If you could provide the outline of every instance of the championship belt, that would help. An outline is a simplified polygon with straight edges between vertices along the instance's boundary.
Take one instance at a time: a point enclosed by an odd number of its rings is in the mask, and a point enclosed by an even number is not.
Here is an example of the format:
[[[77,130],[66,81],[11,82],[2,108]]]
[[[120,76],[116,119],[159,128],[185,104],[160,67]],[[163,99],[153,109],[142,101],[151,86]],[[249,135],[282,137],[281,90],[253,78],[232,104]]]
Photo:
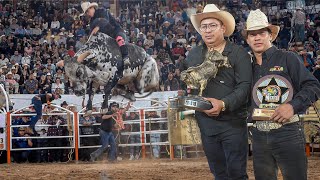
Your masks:
[[[178,99],[178,106],[199,111],[204,110],[208,110],[212,108],[213,108],[211,102],[206,100],[200,96],[195,96],[191,95],[193,96],[179,96]]]
[[[291,84],[288,80],[283,77],[279,75],[267,75],[258,80],[254,86],[252,93],[253,99],[258,108],[253,109],[252,118],[254,121],[258,121],[255,124],[258,129],[263,131],[267,131],[271,129],[279,129],[282,125],[269,120],[273,114],[276,108],[280,105],[288,102],[292,100],[293,94],[293,89]],[[296,118],[292,118],[292,120],[296,121]],[[290,121],[291,123],[291,118]]]

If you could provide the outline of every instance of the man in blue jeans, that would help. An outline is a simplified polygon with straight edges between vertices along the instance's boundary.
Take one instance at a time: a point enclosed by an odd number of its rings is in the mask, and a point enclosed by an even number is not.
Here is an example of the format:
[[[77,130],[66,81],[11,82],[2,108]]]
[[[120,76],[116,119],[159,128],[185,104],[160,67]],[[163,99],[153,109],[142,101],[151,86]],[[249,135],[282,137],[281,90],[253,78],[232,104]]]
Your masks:
[[[258,9],[249,13],[246,29],[242,33],[253,52],[253,76],[252,105],[256,112],[263,109],[273,109],[268,119],[264,119],[256,113],[253,113],[254,125],[252,130],[253,142],[253,162],[255,179],[260,180],[277,180],[278,168],[280,169],[284,180],[307,180],[307,159],[305,153],[305,145],[303,127],[298,115],[304,113],[309,106],[319,98],[320,94],[320,85],[316,78],[306,69],[297,55],[293,53],[279,50],[271,44],[276,38],[280,28],[274,25],[270,25],[266,15]]]
[[[35,134],[36,132],[34,128],[37,122],[42,116],[42,104],[48,103],[46,104],[50,105],[50,104],[53,100],[61,98],[60,94],[56,92],[52,93],[41,94],[37,95],[32,98],[32,103],[36,112],[36,116],[32,116],[31,119],[30,127],[33,131]]]
[[[90,154],[90,159],[91,161],[95,161],[108,147],[110,144],[109,159],[111,161],[115,161],[116,159],[116,145],[115,138],[112,131],[114,123],[113,124],[114,121],[117,117],[117,113],[119,110],[119,104],[118,104],[114,102],[110,104],[110,109],[106,114],[102,116],[102,121],[100,126],[100,130],[99,132],[101,144],[102,146],[95,151]]]

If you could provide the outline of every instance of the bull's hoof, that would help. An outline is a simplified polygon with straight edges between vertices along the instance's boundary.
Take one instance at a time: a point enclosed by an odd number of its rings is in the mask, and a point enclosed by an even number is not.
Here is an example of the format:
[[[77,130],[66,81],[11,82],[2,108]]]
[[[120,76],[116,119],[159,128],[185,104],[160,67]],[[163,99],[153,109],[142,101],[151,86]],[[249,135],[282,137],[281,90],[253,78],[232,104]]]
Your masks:
[[[107,108],[103,109],[101,107],[100,112],[101,114],[105,114],[109,111],[108,110]]]

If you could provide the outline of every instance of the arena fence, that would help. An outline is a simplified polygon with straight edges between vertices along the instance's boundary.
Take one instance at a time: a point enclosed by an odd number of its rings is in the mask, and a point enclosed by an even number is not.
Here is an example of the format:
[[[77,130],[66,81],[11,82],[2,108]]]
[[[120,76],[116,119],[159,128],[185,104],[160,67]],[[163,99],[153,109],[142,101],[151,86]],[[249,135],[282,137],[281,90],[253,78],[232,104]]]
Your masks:
[[[31,106],[24,107],[13,112],[12,113],[8,112],[6,117],[7,123],[6,121],[7,126],[6,130],[7,140],[7,162],[10,163],[11,161],[11,151],[21,151],[38,150],[63,149],[70,149],[68,156],[69,160],[73,159],[72,158],[72,154],[74,149],[78,146],[77,141],[75,141],[77,132],[76,124],[75,113],[69,110],[59,106],[55,105],[49,105],[60,111],[60,112],[43,113],[42,118],[38,120],[38,122],[35,127],[36,130],[40,128],[47,129],[54,128],[63,127],[68,130],[68,135],[64,135],[60,136],[57,135],[53,136],[39,136],[21,137],[17,137],[13,136],[14,132],[18,130],[18,128],[24,127],[28,129],[29,125],[13,125],[12,122],[17,120],[17,118],[26,117],[31,117],[37,115],[34,113],[24,113],[25,110],[32,108],[33,105],[29,105]],[[50,146],[42,147],[36,147],[20,148],[14,147],[12,141],[19,139],[34,139],[38,140],[43,139],[50,140],[56,140],[61,141],[62,139],[67,140],[69,145],[65,146],[60,146],[48,147]],[[39,125],[37,124],[46,118],[43,117],[49,118],[53,116],[60,116],[62,119],[65,118],[65,124],[55,123],[57,124],[45,124]]]
[[[147,153],[146,151],[146,147],[149,146],[150,151],[152,155],[152,146],[169,146],[170,144],[168,140],[164,141],[153,142],[151,141],[147,142],[147,135],[155,134],[162,135],[168,135],[168,128],[167,124],[168,120],[166,116],[161,117],[157,118],[147,118],[146,114],[152,111],[161,112],[167,112],[167,103],[162,102],[152,99],[139,99],[136,101],[145,102],[151,102],[152,105],[150,107],[138,108],[133,106],[125,113],[137,113],[140,119],[130,120],[123,120],[122,122],[119,122],[119,119],[115,119],[118,127],[116,138],[117,144],[120,147],[128,147],[137,146],[141,147],[141,154],[142,158],[145,158]],[[81,139],[91,137],[96,137],[100,134],[82,135],[80,133],[80,131],[78,131],[78,142],[81,142]],[[140,135],[140,143],[129,143],[129,138],[133,135]],[[88,146],[83,145],[79,144],[79,149],[92,148],[97,148],[101,146],[100,144]],[[125,126],[130,126],[131,130],[121,131],[121,123]],[[139,125],[140,131],[132,132],[132,126],[135,125]],[[155,130],[151,129],[151,124],[157,124],[162,128]],[[84,108],[78,114],[78,121],[84,114]],[[125,107],[127,103],[125,103],[118,101],[114,101],[110,100],[110,102],[116,102]],[[96,123],[92,125],[97,127],[101,123]],[[99,114],[99,112],[93,112],[92,115]],[[83,125],[78,122],[80,129]],[[97,103],[93,105],[101,104],[102,103]],[[120,140],[124,138],[124,142]],[[171,150],[169,153],[172,154]]]
[[[42,136],[17,137],[13,134],[20,128],[28,128],[30,125],[15,125],[13,122],[22,117],[31,117],[36,115],[36,113],[26,113],[25,111],[33,107],[33,104],[19,109],[13,112],[5,112],[6,126],[5,132],[6,136],[6,143],[7,157],[7,163],[11,163],[12,152],[36,150],[45,150],[66,149],[70,149],[69,160],[71,160],[74,152],[74,159],[79,161],[79,149],[92,148],[97,148],[101,146],[100,143],[94,145],[88,146],[80,144],[81,139],[91,137],[99,137],[99,134],[95,134],[85,135],[81,134],[80,129],[83,125],[79,121],[84,114],[84,109],[78,112],[74,112],[56,105],[51,104],[50,106],[60,111],[47,113],[43,112],[42,119],[39,119],[35,128],[36,130],[40,128],[48,129],[54,127],[62,127],[67,129],[68,135]],[[168,107],[166,102],[162,102],[152,99],[139,99],[140,103],[151,103],[151,106],[147,107],[139,107],[132,106],[126,113],[134,112],[138,114],[139,118],[134,120],[129,120],[119,121],[119,119],[115,119],[118,126],[121,127],[122,122],[124,126],[128,125],[131,126],[135,124],[139,125],[139,131],[134,132],[132,131],[121,131],[121,128],[118,129],[117,139],[121,139],[121,136],[125,136],[128,140],[124,141],[116,140],[119,147],[126,147],[137,146],[141,147],[141,157],[146,159],[147,147],[149,147],[151,155],[153,155],[152,150],[152,146],[165,146],[170,148],[166,149],[171,158],[173,158],[173,146],[171,146],[167,138],[166,141],[160,141],[152,142],[151,140],[147,141],[147,136],[150,136],[151,134],[166,135],[168,136],[168,129],[166,113]],[[60,141],[64,139],[68,139],[68,145],[51,147],[53,146],[18,148],[13,146],[13,141],[18,139],[49,140],[55,140]],[[38,123],[44,119],[53,117],[54,116],[60,116],[65,117],[66,123],[61,125],[53,124],[40,124]],[[140,142],[136,143],[129,143],[129,138],[133,135],[140,135]],[[163,115],[155,118],[153,117],[147,117],[151,111],[159,112],[156,114]],[[158,129],[151,129],[152,124],[163,125]],[[93,112],[92,115],[99,114],[101,112]],[[96,123],[92,126],[99,126],[101,123]],[[124,106],[125,103],[115,101]],[[102,103],[95,103],[94,105],[99,105]],[[111,99],[110,102],[114,102]]]

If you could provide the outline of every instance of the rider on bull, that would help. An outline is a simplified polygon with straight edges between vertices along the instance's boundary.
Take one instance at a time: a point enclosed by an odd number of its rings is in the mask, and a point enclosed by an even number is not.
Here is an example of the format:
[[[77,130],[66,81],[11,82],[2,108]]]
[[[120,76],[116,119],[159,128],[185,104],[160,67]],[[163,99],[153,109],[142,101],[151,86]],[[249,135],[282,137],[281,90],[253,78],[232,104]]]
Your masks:
[[[91,18],[90,19],[90,29],[91,35],[95,34],[99,31],[108,35],[116,39],[117,42],[119,46],[122,56],[122,60],[118,61],[118,63],[117,70],[118,68],[117,75],[118,75],[117,79],[120,79],[122,76],[123,69],[128,67],[131,65],[130,62],[128,55],[128,48],[125,42],[126,36],[123,29],[122,29],[120,25],[107,9],[103,8],[98,8],[98,4],[94,2],[93,3],[87,2],[83,2],[81,5],[83,12],[80,16],[86,15]]]

